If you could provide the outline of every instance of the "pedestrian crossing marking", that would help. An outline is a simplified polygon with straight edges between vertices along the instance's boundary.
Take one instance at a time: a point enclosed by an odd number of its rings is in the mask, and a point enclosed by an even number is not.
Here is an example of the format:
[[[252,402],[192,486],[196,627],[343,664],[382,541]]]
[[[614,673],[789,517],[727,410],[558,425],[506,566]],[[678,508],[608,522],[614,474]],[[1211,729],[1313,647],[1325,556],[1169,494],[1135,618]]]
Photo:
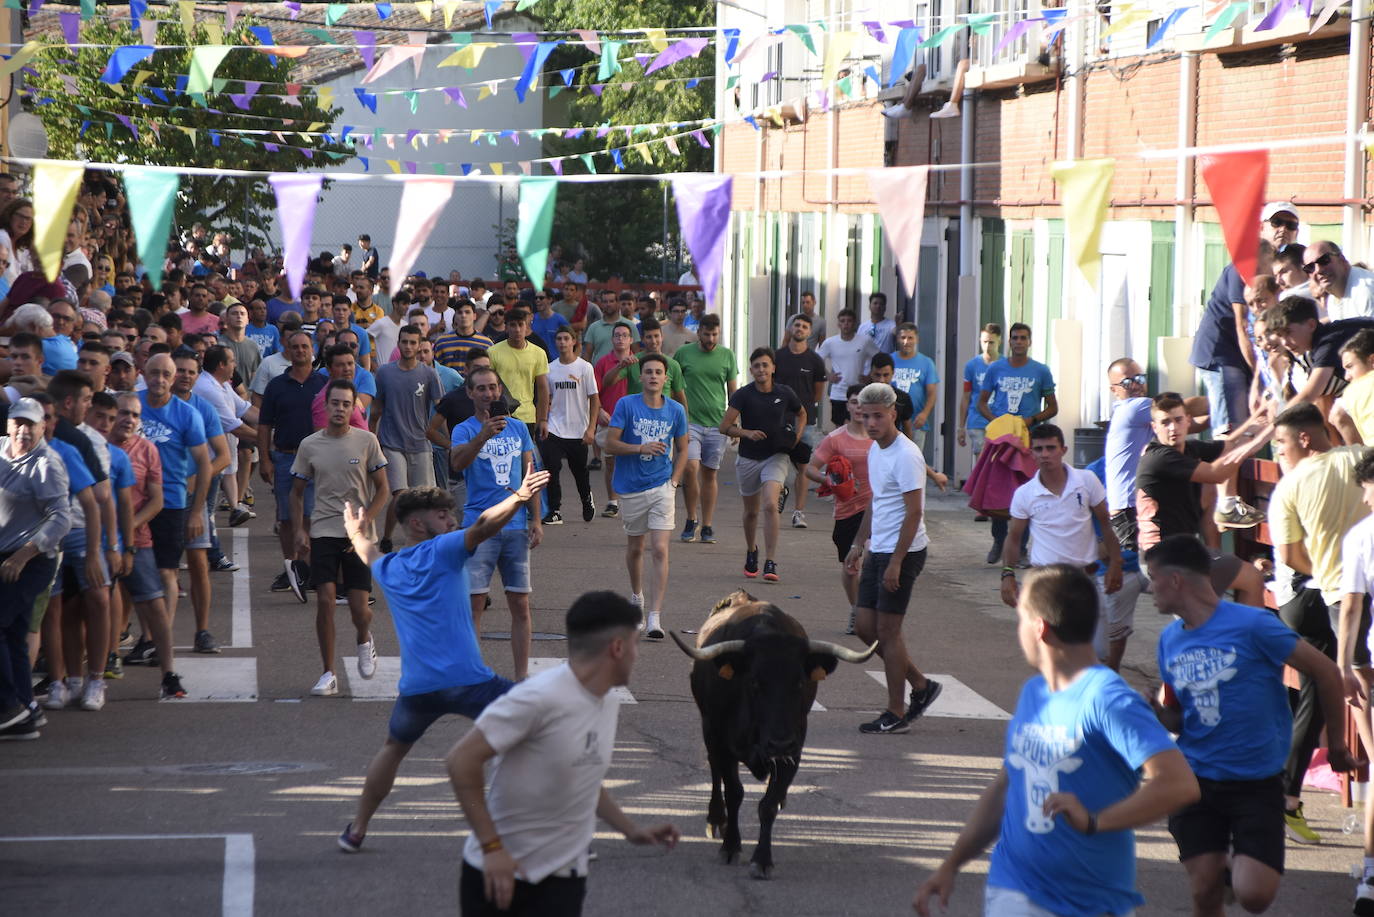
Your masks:
[[[256,702],[259,696],[257,662],[257,657],[213,659],[186,655],[177,657],[175,664],[188,696],[174,702]]]
[[[344,657],[344,664],[336,675],[347,682],[348,691],[355,701],[393,701],[399,696],[398,685],[401,672],[401,658],[397,656],[377,656],[377,667],[374,677],[370,679],[364,679],[358,674],[357,657]]]
[[[557,657],[534,657],[529,660],[529,674],[533,675],[566,662],[566,659]],[[609,696],[615,697],[623,704],[637,704],[637,701],[631,692],[625,686],[619,686],[611,689]]]
[[[950,675],[926,673],[928,677],[940,682],[943,687],[941,694],[925,712],[923,716],[1004,720],[1011,720],[1010,714],[974,691],[958,679]],[[886,674],[880,670],[868,670],[867,674],[886,688]]]

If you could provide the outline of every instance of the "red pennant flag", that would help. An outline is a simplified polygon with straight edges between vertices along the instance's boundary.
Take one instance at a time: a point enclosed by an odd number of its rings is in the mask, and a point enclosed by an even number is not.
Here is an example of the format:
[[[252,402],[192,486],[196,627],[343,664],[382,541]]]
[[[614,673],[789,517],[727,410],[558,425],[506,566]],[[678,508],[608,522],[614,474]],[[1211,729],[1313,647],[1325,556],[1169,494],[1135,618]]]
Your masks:
[[[1241,277],[1248,285],[1256,274],[1260,223],[1269,167],[1269,154],[1267,150],[1246,151],[1199,156],[1199,169],[1209,189],[1232,261]]]

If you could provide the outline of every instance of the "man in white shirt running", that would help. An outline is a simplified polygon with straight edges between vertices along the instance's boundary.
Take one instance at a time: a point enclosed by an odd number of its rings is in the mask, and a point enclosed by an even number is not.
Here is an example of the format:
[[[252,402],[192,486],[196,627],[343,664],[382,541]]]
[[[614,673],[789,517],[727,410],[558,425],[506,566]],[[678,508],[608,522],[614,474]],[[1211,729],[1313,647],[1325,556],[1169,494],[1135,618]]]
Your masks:
[[[600,407],[600,397],[593,367],[578,355],[576,333],[570,328],[561,328],[553,335],[558,359],[549,364],[548,375],[550,402],[548,434],[537,444],[545,467],[549,470],[548,511],[542,521],[547,525],[563,524],[561,476],[562,462],[567,461],[581,501],[583,522],[592,522],[595,511],[587,465],[589,445],[594,442]]]

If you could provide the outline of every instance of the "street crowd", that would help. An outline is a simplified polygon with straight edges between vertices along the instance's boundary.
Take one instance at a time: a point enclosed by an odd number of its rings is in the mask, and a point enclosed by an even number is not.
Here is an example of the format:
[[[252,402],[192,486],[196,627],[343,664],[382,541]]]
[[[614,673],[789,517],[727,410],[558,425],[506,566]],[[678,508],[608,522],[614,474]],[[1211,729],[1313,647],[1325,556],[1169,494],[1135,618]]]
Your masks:
[[[348,607],[359,678],[375,676],[374,579],[388,603],[403,661],[398,701],[340,848],[356,854],[408,751],[438,717],[454,713],[477,721],[447,761],[470,827],[460,892],[465,913],[579,913],[594,819],[598,815],[637,843],[675,844],[673,825],[637,826],[600,785],[613,748],[617,709],[609,689],[628,682],[638,638],[661,641],[670,629],[670,548],[718,541],[718,475],[729,451],[743,508],[741,576],[776,582],[789,575],[778,549],[781,527],[809,528],[819,503],[831,516],[837,578],[850,613],[846,628],[883,660],[886,703],[862,734],[905,734],[942,693],[904,644],[903,625],[928,555],[925,488],[950,484],[925,458],[945,384],[914,323],[889,318],[886,296],[872,293],[863,316],[803,293],[779,344],[737,355],[721,342],[721,320],[692,288],[667,294],[590,280],[582,260],[553,251],[548,275],[532,285],[510,249],[490,277],[416,273],[395,285],[368,235],[312,259],[298,297],[289,290],[279,260],[193,225],[170,244],[163,264],[139,265],[119,188],[93,172],[78,196],[57,281],[48,281],[33,246],[33,206],[12,176],[0,176],[0,581],[0,741],[36,740],[58,710],[99,711],[127,665],[159,667],[164,701],[187,696],[170,635],[183,594],[195,615],[194,653],[219,653],[210,615],[216,575],[238,569],[220,545],[225,531],[271,512],[282,562],[269,589],[315,605],[321,668],[310,694],[338,694],[337,607]],[[1258,270],[1248,283],[1228,265],[1204,311],[1191,354],[1202,392],[1148,392],[1149,374],[1128,356],[1111,363],[1105,380],[1113,398],[1104,457],[1087,469],[1069,465],[1050,368],[1031,358],[1033,328],[988,324],[958,381],[957,442],[977,458],[966,487],[976,520],[990,522],[988,564],[1000,567],[1000,599],[1017,610],[1019,646],[1033,671],[1008,727],[1003,765],[944,863],[916,892],[917,911],[949,898],[959,868],[995,843],[984,905],[992,915],[1127,915],[1144,904],[1135,887],[1134,828],[1167,816],[1199,915],[1222,914],[1228,895],[1253,914],[1266,910],[1279,890],[1286,842],[1321,842],[1302,812],[1302,784],[1326,729],[1326,762],[1338,772],[1357,766],[1340,725],[1353,704],[1364,748],[1371,749],[1369,599],[1374,584],[1374,380],[1374,275],[1325,240],[1300,245],[1297,210],[1280,202],[1264,208]],[[626,590],[582,596],[567,611],[569,664],[529,678],[533,553],[554,528],[599,516],[624,528]],[[1159,640],[1159,690],[1144,698],[1117,675],[1143,593],[1174,619]],[[510,618],[513,681],[492,672],[476,641],[498,578]],[[1283,472],[1265,508],[1241,499],[1240,469],[1268,448]],[[1374,797],[1353,912],[1374,916]],[[1227,553],[1221,536],[1267,524],[1273,553]],[[1299,673],[1300,689],[1284,688],[1284,665]]]

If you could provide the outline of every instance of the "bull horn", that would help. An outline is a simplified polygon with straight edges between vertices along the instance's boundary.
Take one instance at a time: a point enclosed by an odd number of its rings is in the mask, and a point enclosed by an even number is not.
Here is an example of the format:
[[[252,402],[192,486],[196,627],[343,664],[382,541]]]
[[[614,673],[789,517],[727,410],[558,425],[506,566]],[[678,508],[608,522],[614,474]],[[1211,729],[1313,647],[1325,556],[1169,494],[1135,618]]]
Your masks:
[[[725,641],[702,648],[692,647],[680,639],[676,632],[669,631],[669,634],[677,645],[688,655],[698,661],[710,661],[727,652],[739,652],[745,649],[745,640],[733,640]]]
[[[809,648],[811,652],[835,655],[839,660],[850,663],[862,663],[871,658],[880,644],[876,641],[864,651],[858,651],[833,643],[815,640],[809,640]]]

